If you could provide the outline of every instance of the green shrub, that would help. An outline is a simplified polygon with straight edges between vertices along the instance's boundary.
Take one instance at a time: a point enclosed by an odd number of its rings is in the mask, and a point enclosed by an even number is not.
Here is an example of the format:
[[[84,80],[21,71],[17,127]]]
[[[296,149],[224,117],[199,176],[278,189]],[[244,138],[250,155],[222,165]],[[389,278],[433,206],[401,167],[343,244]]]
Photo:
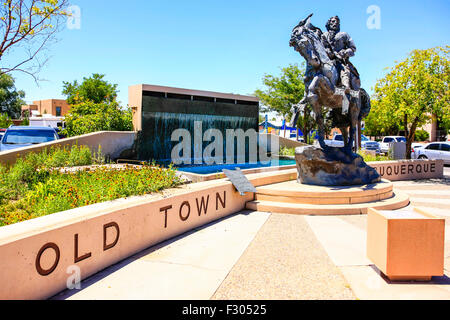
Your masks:
[[[93,160],[91,152],[89,148],[81,146],[82,147],[75,146],[74,145],[70,151],[69,160],[69,166],[82,166],[89,165],[93,163]]]
[[[362,156],[365,162],[384,161],[388,161],[390,157],[386,156],[379,155],[374,155],[371,153],[363,151],[365,150],[361,150],[357,153],[361,156]]]
[[[279,153],[280,156],[295,156],[295,148],[293,148],[281,147]]]
[[[7,128],[14,123],[12,121],[6,113],[0,113],[0,128]]]
[[[416,141],[417,141],[421,142],[426,141],[430,138],[430,134],[427,131],[423,130],[417,130],[415,134]]]

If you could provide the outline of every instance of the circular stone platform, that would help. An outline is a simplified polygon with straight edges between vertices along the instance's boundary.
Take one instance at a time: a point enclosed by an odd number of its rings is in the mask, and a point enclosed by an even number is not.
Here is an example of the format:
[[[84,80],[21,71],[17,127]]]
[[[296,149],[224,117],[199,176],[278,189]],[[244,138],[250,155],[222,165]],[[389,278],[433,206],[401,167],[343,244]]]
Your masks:
[[[247,208],[254,210],[279,213],[315,215],[333,215],[356,214],[367,214],[368,208],[373,208],[383,210],[393,210],[402,208],[409,205],[409,196],[393,191],[393,184],[389,181],[383,180],[379,183],[360,186],[332,187],[316,186],[300,184],[295,180],[280,183],[258,187],[255,200],[247,203]]]

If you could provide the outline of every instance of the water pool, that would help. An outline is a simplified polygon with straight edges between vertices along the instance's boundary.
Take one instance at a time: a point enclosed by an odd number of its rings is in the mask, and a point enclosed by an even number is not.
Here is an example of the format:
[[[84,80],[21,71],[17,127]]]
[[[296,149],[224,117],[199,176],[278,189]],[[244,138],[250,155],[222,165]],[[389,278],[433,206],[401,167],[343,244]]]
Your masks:
[[[267,164],[258,163],[252,164],[247,163],[241,164],[233,164],[211,165],[207,165],[187,166],[177,167],[178,171],[199,174],[208,174],[221,173],[223,169],[233,170],[239,167],[241,170],[259,168],[279,166],[295,165],[296,161],[293,159],[281,159],[276,161],[272,161]]]

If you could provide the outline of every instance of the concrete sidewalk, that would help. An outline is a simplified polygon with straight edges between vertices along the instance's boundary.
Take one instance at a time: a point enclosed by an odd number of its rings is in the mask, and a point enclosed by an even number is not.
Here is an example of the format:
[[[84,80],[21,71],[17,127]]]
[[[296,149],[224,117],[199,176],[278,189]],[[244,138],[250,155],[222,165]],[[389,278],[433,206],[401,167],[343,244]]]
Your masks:
[[[196,300],[219,299],[375,299],[450,299],[450,204],[450,168],[445,168],[446,178],[429,180],[394,182],[395,189],[408,193],[411,197],[412,205],[419,206],[446,219],[445,277],[434,277],[430,283],[393,283],[383,277],[367,258],[365,253],[367,216],[300,216],[259,212],[242,212],[195,230],[140,253],[113,266],[82,282],[80,290],[66,290],[52,299],[145,299],[168,300],[177,299]]]

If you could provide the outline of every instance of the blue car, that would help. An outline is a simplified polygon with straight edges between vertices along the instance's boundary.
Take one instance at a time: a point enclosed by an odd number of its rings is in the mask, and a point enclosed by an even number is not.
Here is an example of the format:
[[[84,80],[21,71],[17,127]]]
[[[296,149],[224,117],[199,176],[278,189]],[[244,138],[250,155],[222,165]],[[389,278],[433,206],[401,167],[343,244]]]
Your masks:
[[[10,126],[6,131],[0,142],[0,151],[6,151],[29,146],[42,143],[49,142],[60,139],[57,133],[54,128],[49,127],[27,126]]]

